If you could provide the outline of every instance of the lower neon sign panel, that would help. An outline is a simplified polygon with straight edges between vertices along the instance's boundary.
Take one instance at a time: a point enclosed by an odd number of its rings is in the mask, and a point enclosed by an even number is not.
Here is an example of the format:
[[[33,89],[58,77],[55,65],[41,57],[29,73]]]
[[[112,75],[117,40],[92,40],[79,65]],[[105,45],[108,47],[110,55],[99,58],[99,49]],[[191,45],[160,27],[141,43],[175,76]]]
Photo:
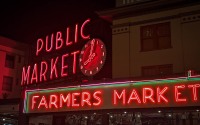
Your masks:
[[[48,89],[30,90],[26,90],[25,94],[24,107],[24,113],[34,113],[57,112],[69,111],[88,110],[109,109],[132,108],[142,108],[165,107],[171,107],[194,106],[200,106],[200,78],[192,78],[190,79],[162,80],[157,81],[133,82],[126,82],[118,84],[106,84],[86,86],[59,88]]]

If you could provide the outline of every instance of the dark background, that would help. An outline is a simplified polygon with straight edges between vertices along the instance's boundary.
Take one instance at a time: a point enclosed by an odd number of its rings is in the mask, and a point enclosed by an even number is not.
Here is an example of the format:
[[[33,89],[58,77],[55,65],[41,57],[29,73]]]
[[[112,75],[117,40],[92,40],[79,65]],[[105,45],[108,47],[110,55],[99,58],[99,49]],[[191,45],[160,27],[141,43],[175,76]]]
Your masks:
[[[71,25],[77,22],[81,22],[88,18],[99,18],[95,12],[95,11],[104,10],[109,8],[113,8],[115,5],[115,0],[74,0],[52,1],[48,0],[32,1],[12,1],[0,1],[0,35],[17,41],[26,43],[35,42],[36,39],[49,33],[55,32],[69,25]]]

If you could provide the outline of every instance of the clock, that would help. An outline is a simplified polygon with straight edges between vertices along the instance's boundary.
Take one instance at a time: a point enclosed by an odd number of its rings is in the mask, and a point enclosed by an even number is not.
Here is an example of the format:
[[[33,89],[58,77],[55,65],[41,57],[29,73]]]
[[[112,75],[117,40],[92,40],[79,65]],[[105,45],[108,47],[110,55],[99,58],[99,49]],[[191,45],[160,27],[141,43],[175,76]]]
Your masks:
[[[84,45],[84,46],[81,51],[79,59],[79,63],[80,69],[84,75],[89,76],[95,75],[95,74],[99,72],[101,68],[102,68],[105,61],[106,55],[106,49],[104,43],[99,39],[95,38],[90,40]]]

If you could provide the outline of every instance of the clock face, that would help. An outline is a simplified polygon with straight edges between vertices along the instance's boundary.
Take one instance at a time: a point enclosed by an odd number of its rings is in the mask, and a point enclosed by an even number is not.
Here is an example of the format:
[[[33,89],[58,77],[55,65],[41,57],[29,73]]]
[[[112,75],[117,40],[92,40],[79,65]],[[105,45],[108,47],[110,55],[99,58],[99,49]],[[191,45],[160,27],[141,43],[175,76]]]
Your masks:
[[[88,41],[84,46],[81,51],[79,61],[79,65],[81,70],[84,75],[90,76],[95,74],[99,72],[103,65],[105,61],[106,55],[106,49],[104,43],[99,39],[94,38],[94,39]]]

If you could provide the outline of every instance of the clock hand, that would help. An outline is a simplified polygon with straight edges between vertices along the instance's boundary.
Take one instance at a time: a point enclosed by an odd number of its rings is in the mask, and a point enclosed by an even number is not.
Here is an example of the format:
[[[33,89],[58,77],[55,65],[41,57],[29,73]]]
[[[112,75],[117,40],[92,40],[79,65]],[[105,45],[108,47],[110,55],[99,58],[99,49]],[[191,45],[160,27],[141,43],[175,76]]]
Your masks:
[[[93,59],[95,55],[95,53],[92,53],[92,52],[94,48],[95,39],[94,38],[91,42],[90,55],[89,53],[88,59],[85,63],[84,61],[84,65],[87,65],[90,61],[91,63],[91,59]]]
[[[88,57],[90,58],[84,62],[84,65],[86,65],[93,60],[96,54],[94,53]]]
[[[91,42],[91,45],[90,52],[89,56],[92,55],[92,51],[93,51],[95,41],[94,38]]]

